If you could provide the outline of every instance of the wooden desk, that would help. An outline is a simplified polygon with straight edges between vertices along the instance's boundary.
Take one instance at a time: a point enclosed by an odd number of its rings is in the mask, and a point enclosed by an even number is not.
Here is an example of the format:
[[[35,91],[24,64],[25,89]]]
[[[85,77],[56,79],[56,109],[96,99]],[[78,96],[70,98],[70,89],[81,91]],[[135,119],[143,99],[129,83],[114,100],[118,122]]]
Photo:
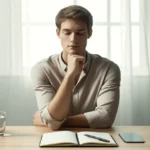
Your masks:
[[[119,146],[120,147],[100,147],[97,149],[109,150],[113,149],[114,150],[150,150],[150,126],[116,126],[118,127],[113,127],[110,129],[98,129],[80,128],[76,128],[62,129],[64,130],[68,130],[76,132],[81,131],[96,131],[107,132],[111,134],[117,142]],[[7,126],[6,129],[6,133],[9,133],[13,135],[9,137],[0,137],[0,149],[3,150],[23,150],[21,149],[28,150],[48,149],[58,150],[65,149],[76,149],[74,148],[69,148],[71,147],[65,148],[58,148],[60,147],[54,148],[48,147],[50,148],[40,148],[39,145],[40,138],[43,133],[48,132],[53,132],[52,130],[46,127],[25,126],[24,126]],[[142,144],[140,143],[130,144],[124,143],[118,134],[120,132],[134,132],[138,133],[143,137],[146,142],[147,143]],[[95,148],[81,148],[75,147],[78,149],[85,149],[92,150]]]

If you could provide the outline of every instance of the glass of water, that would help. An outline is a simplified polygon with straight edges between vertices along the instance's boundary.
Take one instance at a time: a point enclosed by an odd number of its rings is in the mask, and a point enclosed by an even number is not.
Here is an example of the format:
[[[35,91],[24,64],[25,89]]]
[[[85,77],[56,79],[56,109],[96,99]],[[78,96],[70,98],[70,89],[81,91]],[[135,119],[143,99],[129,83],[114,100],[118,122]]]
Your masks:
[[[4,111],[0,111],[0,133],[4,133],[5,132],[6,120],[6,112]]]

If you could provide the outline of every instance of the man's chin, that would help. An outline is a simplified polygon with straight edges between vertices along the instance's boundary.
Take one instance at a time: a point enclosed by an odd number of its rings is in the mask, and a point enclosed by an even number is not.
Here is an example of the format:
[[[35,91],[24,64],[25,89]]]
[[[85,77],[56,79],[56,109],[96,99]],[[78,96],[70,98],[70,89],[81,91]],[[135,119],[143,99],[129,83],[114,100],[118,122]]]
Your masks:
[[[69,54],[80,55],[79,53],[73,50],[71,50],[70,49]]]

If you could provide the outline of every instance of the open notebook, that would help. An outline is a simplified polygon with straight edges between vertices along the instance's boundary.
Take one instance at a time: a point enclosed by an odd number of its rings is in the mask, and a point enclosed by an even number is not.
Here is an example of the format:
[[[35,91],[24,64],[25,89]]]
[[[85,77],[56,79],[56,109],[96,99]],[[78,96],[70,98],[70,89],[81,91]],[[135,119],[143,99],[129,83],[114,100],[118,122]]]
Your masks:
[[[86,132],[84,131],[76,133],[69,131],[55,131],[57,132],[45,133],[43,134],[40,141],[39,145],[40,147],[49,146],[113,146],[117,147],[119,145],[116,142],[109,133],[95,132],[89,132],[91,131]],[[91,138],[84,135],[86,135],[86,134],[102,138],[107,140],[110,142],[99,141],[101,140]]]

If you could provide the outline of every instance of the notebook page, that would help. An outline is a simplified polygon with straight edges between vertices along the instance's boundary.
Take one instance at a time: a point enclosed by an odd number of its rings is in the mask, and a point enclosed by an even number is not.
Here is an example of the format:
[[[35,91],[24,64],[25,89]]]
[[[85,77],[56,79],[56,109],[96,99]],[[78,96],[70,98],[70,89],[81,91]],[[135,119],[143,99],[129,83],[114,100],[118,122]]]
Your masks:
[[[96,143],[103,144],[106,145],[104,144],[109,145],[114,145],[112,144],[116,145],[115,141],[113,139],[110,135],[109,133],[95,132],[80,132],[76,135],[78,135],[78,137],[80,144],[81,145],[85,143]],[[107,143],[102,141],[100,141],[96,139],[90,138],[85,136],[84,134],[87,134],[103,138],[108,140],[111,142]]]
[[[41,140],[40,146],[53,145],[59,144],[62,143],[74,143],[78,145],[76,138],[76,137],[75,133],[74,133],[70,131],[55,131],[57,132],[48,133],[44,133]]]

